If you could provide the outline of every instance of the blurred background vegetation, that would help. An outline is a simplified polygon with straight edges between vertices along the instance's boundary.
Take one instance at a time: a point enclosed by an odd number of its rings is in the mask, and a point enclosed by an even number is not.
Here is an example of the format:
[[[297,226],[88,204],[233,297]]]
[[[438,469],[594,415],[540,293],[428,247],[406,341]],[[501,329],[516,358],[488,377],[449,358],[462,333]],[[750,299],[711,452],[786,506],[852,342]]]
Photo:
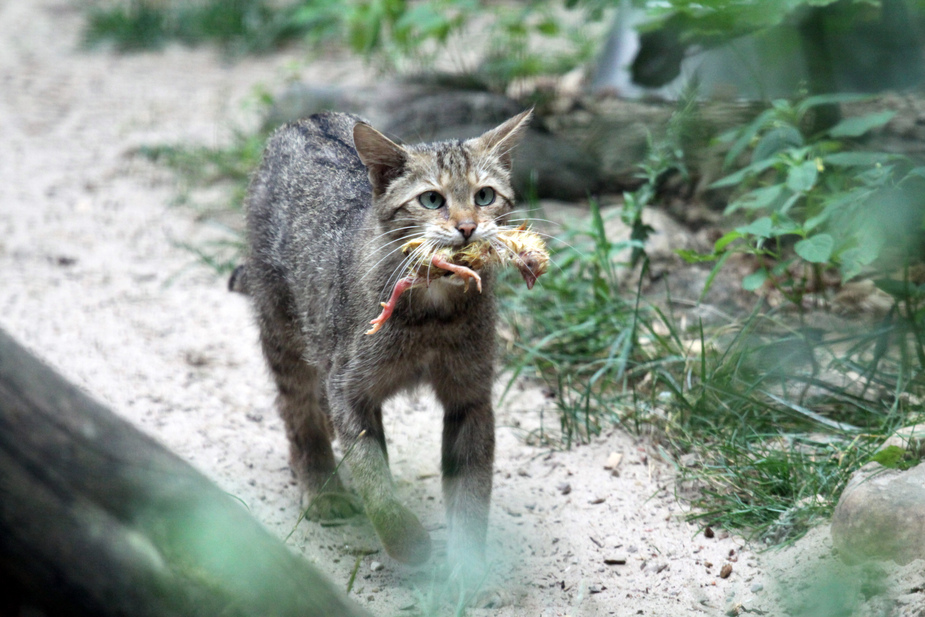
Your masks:
[[[510,280],[503,331],[508,375],[543,381],[554,394],[559,415],[530,439],[556,448],[580,444],[614,424],[650,436],[679,471],[679,492],[694,502],[693,517],[777,544],[792,540],[830,512],[849,476],[898,428],[922,421],[925,390],[925,269],[922,262],[925,215],[925,168],[915,135],[902,148],[878,138],[897,115],[879,92],[921,92],[925,3],[919,0],[540,0],[525,2],[458,0],[304,0],[292,2],[265,0],[128,0],[90,3],[86,16],[85,44],[128,52],[157,48],[172,42],[217,45],[231,56],[271,52],[283,46],[303,46],[307,54],[358,54],[388,77],[451,73],[463,87],[514,96],[522,106],[535,105],[543,118],[586,113],[602,98],[671,101],[666,123],[653,129],[633,182],[615,194],[589,195],[585,221],[549,229],[555,265],[531,294]],[[258,163],[265,132],[239,132],[225,148],[153,144],[140,153],[175,169],[188,188],[224,182],[231,186],[228,208],[239,208],[249,172]],[[651,273],[649,212],[679,204],[711,212],[690,233],[709,226],[710,248],[676,250],[697,282],[699,299],[678,298]],[[216,246],[189,247],[215,268],[226,271],[240,260],[241,240],[234,234]],[[731,101],[749,111],[729,118],[724,129],[704,136],[705,120],[718,101]],[[718,282],[730,280],[749,310],[719,310],[710,298]],[[577,74],[581,92],[563,104],[559,85]],[[527,190],[526,206],[543,219],[544,201]],[[908,467],[919,456],[910,450],[885,464]],[[859,299],[850,309],[837,302],[852,294]],[[614,237],[614,220],[627,232]]]

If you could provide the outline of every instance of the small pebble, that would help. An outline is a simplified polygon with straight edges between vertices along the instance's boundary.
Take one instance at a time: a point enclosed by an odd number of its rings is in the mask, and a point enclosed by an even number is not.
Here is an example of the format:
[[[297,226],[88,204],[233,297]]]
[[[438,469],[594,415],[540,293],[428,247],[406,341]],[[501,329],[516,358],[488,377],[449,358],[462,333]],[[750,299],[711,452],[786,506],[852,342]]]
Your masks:
[[[763,590],[763,585],[760,583],[755,583],[750,587],[750,591],[753,593],[757,593]]]
[[[704,536],[709,539],[711,539],[715,537],[715,533],[711,526],[707,526],[704,530]]]
[[[606,461],[603,469],[611,470],[615,470],[620,464],[622,460],[623,456],[621,453],[615,452],[611,452]]]
[[[601,585],[590,585],[588,589],[589,593],[592,594],[596,594],[600,593],[605,590],[607,588]]]
[[[722,566],[719,576],[723,579],[728,578],[731,574],[733,570],[732,564],[727,563]]]
[[[613,557],[609,557],[604,559],[604,563],[607,565],[625,565],[627,561],[626,557],[622,556],[615,556]]]
[[[370,570],[374,572],[376,572],[380,571],[384,569],[384,565],[380,562],[376,561],[372,561],[370,564]]]
[[[569,483],[564,482],[557,485],[557,489],[559,490],[562,495],[568,495],[572,489]]]

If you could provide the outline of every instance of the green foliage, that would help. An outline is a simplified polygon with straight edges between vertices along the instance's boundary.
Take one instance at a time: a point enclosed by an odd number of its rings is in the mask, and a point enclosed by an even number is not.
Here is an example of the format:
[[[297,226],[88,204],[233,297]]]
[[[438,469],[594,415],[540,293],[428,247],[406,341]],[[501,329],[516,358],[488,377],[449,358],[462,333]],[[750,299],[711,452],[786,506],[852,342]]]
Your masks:
[[[296,23],[311,25],[309,37],[316,45],[344,41],[354,53],[361,54],[383,68],[419,70],[432,65],[435,57],[453,43],[462,48],[475,48],[487,51],[477,72],[490,86],[501,89],[515,79],[543,74],[565,73],[591,58],[597,50],[603,31],[589,30],[593,23],[601,21],[602,11],[579,7],[569,11],[553,0],[539,0],[524,4],[488,4],[474,0],[433,0],[421,3],[412,3],[405,0],[350,0],[346,2],[321,0],[304,4],[295,14]]]
[[[820,8],[839,3],[842,10],[841,19],[846,25],[878,14],[881,4],[879,0],[781,0],[634,0],[634,4],[645,9],[648,19],[645,29],[657,29],[669,26],[681,31],[688,42],[710,43],[724,41],[761,29],[781,25],[802,14],[808,8]]]
[[[267,52],[291,40],[304,40],[319,51],[329,49],[331,45],[343,46],[387,70],[418,70],[432,66],[435,58],[454,40],[460,48],[486,50],[477,73],[490,85],[501,90],[515,79],[543,74],[563,74],[593,57],[604,33],[603,28],[591,28],[604,14],[601,6],[566,9],[556,0],[540,0],[524,4],[486,4],[477,0],[431,0],[423,3],[404,0],[297,0],[280,5],[269,0],[204,0],[200,2],[156,2],[152,0],[129,0],[110,5],[95,5],[89,10],[84,38],[89,46],[109,43],[124,51],[158,48],[173,39],[189,44],[215,42],[234,52]]]
[[[697,115],[686,107],[674,120],[665,140],[652,144],[650,156],[641,167],[645,185],[625,197],[622,210],[605,215],[593,201],[589,220],[553,241],[555,266],[532,293],[516,293],[506,316],[514,339],[509,361],[514,377],[526,374],[542,379],[556,395],[562,439],[566,446],[582,441],[613,421],[631,429],[653,431],[661,441],[663,455],[677,464],[683,484],[694,484],[692,518],[750,534],[772,544],[793,540],[829,514],[852,472],[870,459],[883,439],[899,427],[922,419],[925,390],[925,286],[912,282],[909,267],[903,280],[885,276],[876,282],[897,304],[877,325],[866,329],[810,326],[800,317],[756,311],[746,319],[731,319],[709,328],[697,322],[685,328],[683,318],[639,299],[627,301],[619,267],[639,263],[646,272],[645,241],[649,231],[642,222],[641,212],[656,201],[656,186],[667,173],[683,169],[683,128]],[[711,255],[686,254],[689,261],[718,260],[706,285],[733,252],[752,252],[768,264],[742,281],[746,289],[756,289],[773,279],[782,280],[794,259],[813,267],[846,266],[844,256],[862,226],[841,209],[861,210],[886,191],[902,191],[905,183],[916,183],[920,172],[910,166],[900,170],[896,157],[849,150],[834,134],[862,134],[888,120],[886,113],[846,120],[822,135],[804,136],[805,116],[829,97],[792,104],[780,102],[753,123],[727,136],[730,163],[750,154],[745,169],[719,185],[747,183],[727,211],[751,216],[717,242]],[[630,226],[630,237],[618,241],[606,236],[605,216],[618,215]],[[865,264],[887,266],[885,245]],[[554,439],[547,430],[540,438]]]
[[[613,243],[607,238],[603,219],[596,202],[591,201],[591,220],[587,228],[566,232],[559,240],[564,243],[553,245],[552,261],[555,265],[542,280],[541,294],[514,294],[507,306],[506,318],[516,346],[509,358],[513,371],[511,383],[523,372],[546,378],[558,394],[561,435],[567,446],[599,433],[607,418],[618,420],[614,398],[617,386],[625,381],[636,334],[636,316],[633,306],[622,300],[614,259],[619,252],[638,244],[629,241]],[[546,443],[547,439],[544,428],[538,438]]]
[[[234,131],[230,145],[223,147],[168,145],[143,146],[138,149],[139,154],[150,160],[161,164],[175,171],[183,182],[186,189],[195,186],[202,186],[227,181],[232,183],[234,188],[229,204],[229,208],[239,208],[251,173],[259,164],[266,138],[266,134],[251,134],[241,131]]]
[[[755,290],[766,284],[781,290],[793,303],[800,304],[807,290],[814,286],[823,269],[836,268],[845,282],[863,273],[891,271],[922,257],[918,250],[925,213],[920,203],[925,191],[925,171],[901,156],[855,150],[847,139],[860,137],[888,123],[894,112],[883,111],[845,119],[819,134],[806,134],[813,113],[821,106],[857,100],[858,96],[812,96],[800,102],[777,101],[751,123],[720,137],[729,147],[726,162],[728,167],[750,154],[745,166],[713,184],[712,188],[735,188],[734,196],[724,214],[745,213],[752,222],[733,229],[717,240],[710,255],[679,252],[688,262],[717,261],[715,271],[722,267],[731,253],[755,255],[762,267],[743,282],[746,289]]]
[[[543,380],[556,395],[560,434],[543,427],[537,441],[554,444],[560,438],[566,447],[584,440],[615,422],[631,430],[655,432],[668,459],[676,461],[683,484],[694,484],[692,519],[742,532],[773,544],[793,540],[830,513],[844,485],[856,469],[869,460],[877,446],[898,427],[924,415],[920,397],[925,393],[921,339],[917,336],[924,317],[918,305],[902,311],[870,331],[825,331],[794,323],[792,318],[759,313],[709,329],[700,325],[681,330],[679,317],[650,304],[623,300],[615,257],[629,253],[635,243],[607,239],[601,213],[594,204],[587,225],[563,233],[569,245],[555,244],[555,267],[532,293],[519,293],[506,303],[508,327],[516,334],[508,361],[514,376],[531,375]]]
[[[159,48],[173,39],[191,45],[205,42],[217,43],[231,52],[264,52],[272,50],[287,42],[304,36],[306,30],[292,17],[296,7],[292,5],[281,7],[266,0],[205,0],[198,2],[157,2],[153,0],[130,0],[106,5],[94,4],[88,11],[84,37],[85,44],[91,47],[109,43],[121,51],[134,51]]]
[[[178,181],[178,202],[193,205],[200,213],[200,218],[207,220],[221,230],[221,238],[198,245],[184,244],[180,246],[196,256],[199,262],[221,274],[230,274],[241,261],[245,250],[244,238],[233,222],[231,228],[217,220],[230,213],[240,213],[250,176],[260,162],[266,138],[265,134],[252,134],[239,130],[234,131],[230,143],[222,147],[171,145],[144,146],[138,149],[138,154],[170,169],[176,174]],[[224,187],[223,198],[219,203],[205,202],[193,196],[199,191],[218,186]]]

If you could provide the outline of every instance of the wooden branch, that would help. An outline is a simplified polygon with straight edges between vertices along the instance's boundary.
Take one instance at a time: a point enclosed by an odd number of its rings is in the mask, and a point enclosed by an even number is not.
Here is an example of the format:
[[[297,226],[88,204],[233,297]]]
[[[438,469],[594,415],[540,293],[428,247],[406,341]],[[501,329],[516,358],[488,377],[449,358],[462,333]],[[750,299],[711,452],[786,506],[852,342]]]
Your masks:
[[[234,500],[181,459],[77,389],[0,331],[0,572],[42,602],[48,610],[78,615],[132,616],[362,616],[368,614],[351,603],[311,566],[269,533]]]

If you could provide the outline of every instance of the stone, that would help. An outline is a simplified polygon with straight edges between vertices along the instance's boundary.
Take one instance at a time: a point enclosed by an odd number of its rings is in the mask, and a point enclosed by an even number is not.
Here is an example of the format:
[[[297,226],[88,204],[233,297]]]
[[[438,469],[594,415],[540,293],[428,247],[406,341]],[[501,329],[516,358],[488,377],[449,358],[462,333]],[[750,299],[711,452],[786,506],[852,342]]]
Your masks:
[[[358,114],[387,134],[412,143],[450,139],[463,139],[480,135],[524,110],[523,104],[503,95],[475,90],[457,89],[438,84],[407,82],[386,82],[374,87],[355,89],[295,83],[278,95],[264,120],[263,127],[266,132],[281,124],[325,110],[334,110]],[[594,156],[564,138],[543,129],[541,119],[533,121],[522,142],[514,151],[512,177],[513,186],[520,196],[536,193],[537,197],[570,200],[583,199],[601,189],[600,166]]]
[[[889,469],[873,462],[865,465],[855,473],[845,488],[833,513],[831,525],[832,544],[844,562],[852,564],[870,560],[891,560],[902,566],[916,559],[925,558],[925,464],[904,471]]]
[[[622,453],[615,452],[611,452],[606,461],[604,465],[604,469],[609,470],[613,470],[619,467],[623,457]]]

